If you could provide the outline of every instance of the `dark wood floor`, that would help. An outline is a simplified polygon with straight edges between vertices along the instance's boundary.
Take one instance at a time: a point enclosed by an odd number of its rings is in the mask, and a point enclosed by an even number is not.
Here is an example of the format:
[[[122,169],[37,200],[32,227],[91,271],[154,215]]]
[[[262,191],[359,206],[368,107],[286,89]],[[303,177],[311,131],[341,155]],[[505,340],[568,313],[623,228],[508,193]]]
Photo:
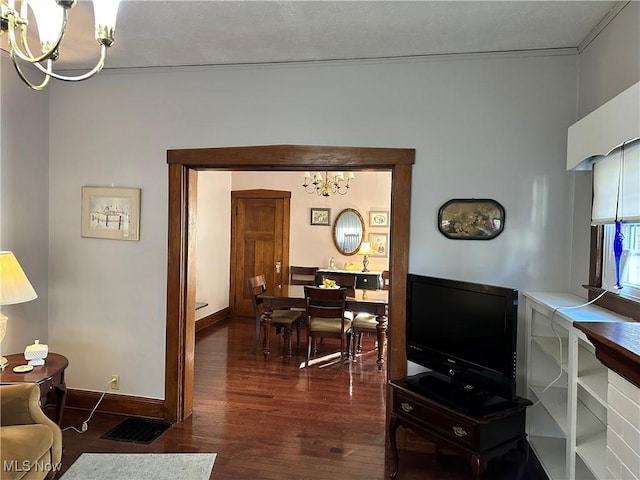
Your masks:
[[[214,452],[218,454],[211,478],[217,480],[300,480],[305,479],[330,480],[380,480],[388,478],[391,467],[389,451],[385,446],[385,373],[377,370],[374,351],[363,355],[340,371],[337,366],[300,368],[305,352],[291,358],[283,357],[275,350],[266,364],[261,354],[253,355],[253,321],[246,317],[212,326],[198,333],[195,354],[195,377],[194,413],[187,421],[174,425],[148,446],[103,439],[99,437],[122,421],[123,417],[97,413],[92,418],[87,432],[80,434],[68,429],[63,432],[63,472],[84,452],[162,453],[187,452]],[[468,460],[454,456],[441,456],[437,462],[431,454],[400,451],[399,480],[435,479],[470,480],[472,476]],[[491,461],[483,477],[492,480],[540,480],[534,457],[524,471],[520,473],[521,457],[514,451]],[[78,428],[88,416],[88,411],[65,409],[63,428],[72,424]],[[335,341],[327,339],[321,347],[326,354],[334,350]],[[365,349],[374,349],[373,338],[365,339]],[[279,345],[273,332],[272,345]]]

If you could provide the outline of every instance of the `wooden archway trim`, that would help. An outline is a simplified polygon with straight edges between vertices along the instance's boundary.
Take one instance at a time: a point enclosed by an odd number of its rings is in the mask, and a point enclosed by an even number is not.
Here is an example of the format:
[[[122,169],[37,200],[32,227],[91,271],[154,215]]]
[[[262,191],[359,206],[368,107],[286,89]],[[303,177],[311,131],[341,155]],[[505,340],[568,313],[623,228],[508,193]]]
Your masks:
[[[415,160],[415,149],[292,145],[265,146],[205,148],[169,150],[167,154],[168,170],[168,237],[165,389],[165,418],[172,422],[182,421],[192,414],[195,333],[195,274],[191,264],[195,255],[192,225],[195,221],[195,211],[197,170],[297,171],[326,169],[389,170],[392,174],[390,222],[390,260],[391,282],[389,306],[390,318],[388,331],[387,378],[399,378],[406,375],[405,330],[406,277],[408,270],[411,182],[412,165]]]

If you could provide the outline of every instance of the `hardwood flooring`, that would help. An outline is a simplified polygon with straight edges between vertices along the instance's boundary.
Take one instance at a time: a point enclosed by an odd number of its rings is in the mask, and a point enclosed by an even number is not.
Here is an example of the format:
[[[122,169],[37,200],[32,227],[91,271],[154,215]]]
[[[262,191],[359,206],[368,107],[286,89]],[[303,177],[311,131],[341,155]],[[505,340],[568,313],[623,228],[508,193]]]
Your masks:
[[[189,452],[214,452],[218,454],[211,478],[217,480],[380,480],[388,478],[391,467],[390,453],[385,446],[385,372],[377,370],[373,336],[365,338],[364,350],[372,350],[340,370],[337,366],[299,368],[305,357],[306,338],[301,339],[301,350],[291,358],[280,356],[281,339],[271,332],[272,356],[266,363],[261,353],[253,354],[253,319],[236,318],[207,328],[196,335],[194,413],[188,420],[171,427],[152,443],[148,445],[101,439],[102,435],[121,422],[123,417],[98,413],[91,418],[87,432],[80,434],[70,429],[63,431],[63,473],[83,452],[162,453]],[[470,480],[472,476],[468,461],[460,457],[443,455],[436,461],[433,455],[401,450],[398,480],[433,479]],[[543,480],[533,454],[523,472],[518,471],[522,460],[515,450],[503,457],[491,461],[483,477],[487,480]],[[89,412],[66,408],[63,427],[72,425],[79,429]],[[321,346],[320,354],[335,351],[336,341],[327,338]]]

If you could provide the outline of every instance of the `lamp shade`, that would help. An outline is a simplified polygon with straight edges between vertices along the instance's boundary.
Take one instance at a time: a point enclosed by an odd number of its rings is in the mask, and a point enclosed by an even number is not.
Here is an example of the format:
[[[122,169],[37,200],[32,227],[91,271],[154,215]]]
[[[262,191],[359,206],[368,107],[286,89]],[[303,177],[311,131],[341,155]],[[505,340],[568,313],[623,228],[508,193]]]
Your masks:
[[[30,301],[38,297],[13,253],[8,251],[0,251],[0,305],[10,305]]]
[[[362,242],[360,248],[358,252],[358,254],[363,255],[367,255],[372,253],[371,246],[369,242]]]

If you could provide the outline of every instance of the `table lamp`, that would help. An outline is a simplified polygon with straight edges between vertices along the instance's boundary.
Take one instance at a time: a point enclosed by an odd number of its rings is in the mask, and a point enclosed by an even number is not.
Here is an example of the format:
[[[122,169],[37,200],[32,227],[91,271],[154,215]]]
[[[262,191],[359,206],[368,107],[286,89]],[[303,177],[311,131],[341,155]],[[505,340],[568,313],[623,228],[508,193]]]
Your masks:
[[[368,272],[368,266],[369,262],[368,255],[372,252],[370,243],[368,242],[362,242],[360,248],[358,252],[359,255],[363,255],[363,268],[362,272]]]
[[[13,253],[9,251],[0,251],[0,306],[22,303],[36,299],[37,295]],[[0,345],[5,336],[8,318],[0,312]],[[0,356],[0,369],[4,369],[8,362],[5,357]]]

